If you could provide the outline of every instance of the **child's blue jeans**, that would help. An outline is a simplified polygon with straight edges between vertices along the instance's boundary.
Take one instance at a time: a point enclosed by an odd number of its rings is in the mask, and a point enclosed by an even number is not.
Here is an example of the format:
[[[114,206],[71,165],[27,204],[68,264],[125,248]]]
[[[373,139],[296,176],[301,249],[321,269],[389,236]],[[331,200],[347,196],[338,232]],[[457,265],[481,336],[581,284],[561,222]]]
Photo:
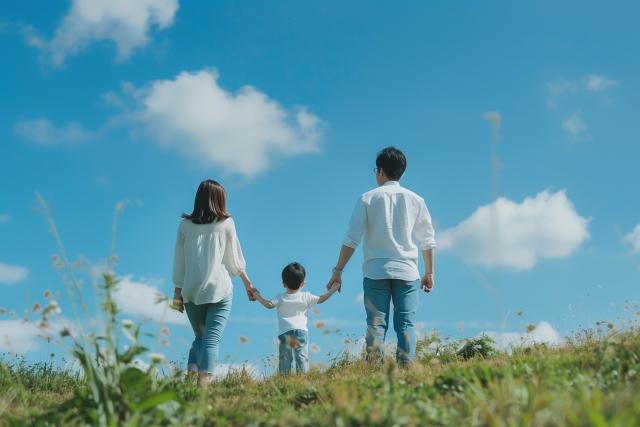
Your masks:
[[[197,305],[192,302],[188,302],[184,304],[187,315],[195,334],[195,338],[189,353],[188,365],[197,365],[200,372],[213,373],[215,367],[217,363],[219,347],[222,335],[231,309],[233,292],[217,303],[213,303]]]
[[[390,304],[393,300],[393,317],[394,329],[397,335],[397,362],[402,363],[412,363],[415,351],[415,333],[414,324],[416,320],[416,312],[418,304],[418,292],[420,280],[412,281],[406,281],[395,279],[386,279],[376,280],[364,278],[363,284],[364,292],[364,302],[367,318],[366,346],[368,360],[376,358],[379,362],[383,362],[383,347],[389,322]]]
[[[301,373],[306,373],[309,367],[308,354],[308,332],[305,330],[295,329],[286,332],[278,336],[280,342],[279,347],[279,371],[283,373],[290,373],[292,369],[292,364],[294,357],[296,364],[296,372]]]

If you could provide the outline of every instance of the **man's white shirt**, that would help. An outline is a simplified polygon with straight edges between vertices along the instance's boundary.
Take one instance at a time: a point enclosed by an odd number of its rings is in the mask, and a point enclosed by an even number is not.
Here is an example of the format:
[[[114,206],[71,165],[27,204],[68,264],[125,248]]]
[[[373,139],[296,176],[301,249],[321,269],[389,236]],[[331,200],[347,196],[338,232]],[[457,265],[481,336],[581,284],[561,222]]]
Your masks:
[[[364,234],[363,250],[364,254],[363,276],[370,279],[396,279],[411,281],[419,279],[418,264],[419,250],[411,237],[415,237],[421,250],[435,249],[434,231],[429,212],[423,199],[414,193],[400,186],[397,181],[389,181],[381,186],[362,195],[355,206],[348,230],[343,239],[343,245],[354,248],[359,245]]]

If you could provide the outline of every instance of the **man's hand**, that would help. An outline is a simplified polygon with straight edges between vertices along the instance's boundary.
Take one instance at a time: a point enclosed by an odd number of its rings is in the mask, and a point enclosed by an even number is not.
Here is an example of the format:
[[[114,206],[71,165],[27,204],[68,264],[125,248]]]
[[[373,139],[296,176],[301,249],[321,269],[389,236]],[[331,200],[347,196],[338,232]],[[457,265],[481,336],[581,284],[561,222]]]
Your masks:
[[[332,285],[336,282],[340,285],[342,285],[341,275],[337,274],[338,273],[333,273],[331,277],[331,278],[326,286],[327,291],[331,290]],[[341,292],[341,288],[340,289],[339,287],[338,292]]]
[[[432,273],[430,274],[426,274],[422,277],[420,286],[426,293],[431,292],[434,286],[434,274]]]

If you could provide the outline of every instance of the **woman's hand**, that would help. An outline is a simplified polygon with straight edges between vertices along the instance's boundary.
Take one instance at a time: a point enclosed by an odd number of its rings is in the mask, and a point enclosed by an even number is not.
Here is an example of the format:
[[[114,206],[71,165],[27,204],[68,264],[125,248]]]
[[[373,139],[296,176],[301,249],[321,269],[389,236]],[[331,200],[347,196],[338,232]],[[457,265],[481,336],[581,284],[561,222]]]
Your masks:
[[[245,287],[247,294],[248,297],[251,302],[256,301],[256,300],[253,295],[254,292],[258,292],[258,290],[252,285],[248,285],[250,286],[245,286]]]

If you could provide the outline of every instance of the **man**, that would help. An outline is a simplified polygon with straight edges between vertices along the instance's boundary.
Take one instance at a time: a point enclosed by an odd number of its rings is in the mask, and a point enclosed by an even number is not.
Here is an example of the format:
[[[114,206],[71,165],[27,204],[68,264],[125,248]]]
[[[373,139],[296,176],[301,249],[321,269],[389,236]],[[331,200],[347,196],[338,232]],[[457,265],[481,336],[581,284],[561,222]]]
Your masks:
[[[419,287],[429,293],[434,287],[433,273],[435,240],[431,217],[423,199],[414,193],[400,186],[399,181],[406,168],[406,158],[401,151],[393,147],[388,147],[378,153],[374,170],[379,187],[362,195],[355,206],[348,230],[344,237],[338,262],[327,286],[328,290],[335,281],[342,284],[341,274],[364,235],[363,250],[364,254],[363,273],[364,303],[367,317],[366,347],[368,360],[383,361],[382,350],[388,326],[391,300],[393,303],[393,322],[398,341],[397,361],[401,364],[412,363],[415,350],[415,322]],[[412,236],[416,239],[421,249],[426,271],[421,280],[418,270],[418,247],[413,243]]]

